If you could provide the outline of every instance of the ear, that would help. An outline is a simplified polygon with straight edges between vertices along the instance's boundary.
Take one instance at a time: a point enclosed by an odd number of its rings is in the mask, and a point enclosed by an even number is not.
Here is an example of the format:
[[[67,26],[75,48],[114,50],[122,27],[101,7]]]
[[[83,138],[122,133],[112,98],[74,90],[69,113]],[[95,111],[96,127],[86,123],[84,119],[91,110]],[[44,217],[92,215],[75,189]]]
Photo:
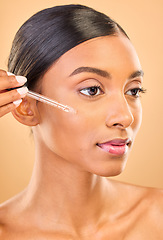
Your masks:
[[[26,98],[23,98],[21,103],[17,108],[12,111],[12,113],[16,120],[17,120],[21,123],[28,126],[35,126],[40,123],[40,117],[37,106],[37,101],[28,97],[24,97]]]

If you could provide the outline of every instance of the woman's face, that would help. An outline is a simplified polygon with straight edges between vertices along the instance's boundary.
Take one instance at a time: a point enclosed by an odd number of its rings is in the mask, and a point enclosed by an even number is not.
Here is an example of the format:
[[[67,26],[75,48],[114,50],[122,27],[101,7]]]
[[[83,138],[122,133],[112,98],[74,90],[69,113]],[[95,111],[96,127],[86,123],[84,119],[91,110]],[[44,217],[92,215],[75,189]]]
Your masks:
[[[73,107],[77,112],[76,114],[72,113],[67,113],[55,108],[42,103],[38,103],[38,108],[41,118],[39,126],[36,129],[45,148],[58,161],[64,161],[65,164],[70,164],[81,170],[103,176],[113,176],[121,173],[124,167],[135,136],[140,126],[142,113],[139,95],[140,89],[142,85],[142,72],[138,57],[130,41],[123,35],[117,36],[108,36],[96,38],[85,42],[68,51],[47,71],[42,80],[42,94],[51,98],[63,104]]]

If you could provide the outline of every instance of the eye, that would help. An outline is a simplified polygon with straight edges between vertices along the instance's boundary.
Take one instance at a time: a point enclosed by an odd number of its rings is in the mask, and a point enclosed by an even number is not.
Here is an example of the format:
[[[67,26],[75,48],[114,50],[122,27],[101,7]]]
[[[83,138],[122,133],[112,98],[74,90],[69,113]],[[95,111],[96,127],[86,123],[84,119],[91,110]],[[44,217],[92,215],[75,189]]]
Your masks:
[[[132,96],[136,98],[140,97],[140,93],[144,93],[147,91],[145,89],[141,88],[134,88],[129,90],[125,93],[128,95]]]
[[[103,92],[100,86],[90,86],[92,87],[85,88],[80,90],[80,93],[87,96],[92,97],[97,96],[103,94]]]

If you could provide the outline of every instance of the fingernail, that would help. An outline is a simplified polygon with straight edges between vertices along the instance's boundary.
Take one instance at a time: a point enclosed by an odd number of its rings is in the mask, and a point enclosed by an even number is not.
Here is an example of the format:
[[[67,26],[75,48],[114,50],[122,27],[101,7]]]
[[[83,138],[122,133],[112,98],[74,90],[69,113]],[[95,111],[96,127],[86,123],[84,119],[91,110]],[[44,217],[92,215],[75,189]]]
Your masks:
[[[17,79],[18,83],[23,84],[26,82],[27,82],[27,78],[23,76],[16,76],[16,81]]]
[[[10,76],[14,76],[17,78],[15,79],[19,82],[17,83],[23,84],[27,82],[27,78],[23,76],[16,76],[12,73],[8,72],[7,71],[7,75]]]
[[[13,101],[13,103],[17,108],[19,106],[22,101],[22,99],[18,99],[20,100]]]
[[[15,75],[13,73],[7,72],[7,75],[10,76]]]
[[[22,96],[24,95],[28,92],[28,88],[26,87],[21,87],[23,88],[19,88],[17,89],[18,93]]]

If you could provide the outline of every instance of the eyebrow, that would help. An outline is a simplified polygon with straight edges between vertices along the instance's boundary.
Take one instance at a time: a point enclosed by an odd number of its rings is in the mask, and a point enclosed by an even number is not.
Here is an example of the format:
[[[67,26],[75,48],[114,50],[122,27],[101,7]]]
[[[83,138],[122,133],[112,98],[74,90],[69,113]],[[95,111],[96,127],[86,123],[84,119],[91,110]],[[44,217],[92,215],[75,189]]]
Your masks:
[[[80,67],[76,69],[69,75],[72,76],[83,72],[87,72],[94,73],[103,77],[108,78],[110,79],[111,77],[110,73],[107,72],[107,71],[92,67]]]
[[[134,72],[129,76],[129,79],[132,79],[138,77],[143,77],[144,75],[144,74],[143,70],[139,70]]]
[[[106,78],[111,79],[111,74],[108,72],[107,71],[92,67],[80,67],[76,69],[68,76],[71,76],[82,73],[83,72],[87,72],[94,73],[98,75]],[[132,79],[138,77],[143,77],[144,75],[144,74],[143,70],[139,70],[134,72],[129,76],[129,79]]]

